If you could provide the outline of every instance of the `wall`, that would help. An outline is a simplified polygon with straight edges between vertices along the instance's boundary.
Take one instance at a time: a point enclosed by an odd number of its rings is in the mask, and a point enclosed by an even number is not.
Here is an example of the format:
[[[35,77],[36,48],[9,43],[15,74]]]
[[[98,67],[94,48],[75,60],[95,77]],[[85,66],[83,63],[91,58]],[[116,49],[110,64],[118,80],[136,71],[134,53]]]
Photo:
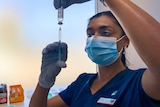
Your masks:
[[[160,8],[159,3],[160,5],[160,0],[153,0],[155,1],[151,0],[130,0],[133,2],[143,9],[148,13],[154,17],[154,18],[160,22],[160,11],[159,13]],[[126,55],[127,59],[129,62],[129,68],[135,69],[139,68],[146,67],[146,66],[143,62],[139,56],[131,43],[130,44],[126,51]],[[100,12],[102,11],[109,10],[109,8],[102,5],[102,3],[98,0],[97,1],[96,3],[97,7],[96,5],[97,11],[95,12]]]

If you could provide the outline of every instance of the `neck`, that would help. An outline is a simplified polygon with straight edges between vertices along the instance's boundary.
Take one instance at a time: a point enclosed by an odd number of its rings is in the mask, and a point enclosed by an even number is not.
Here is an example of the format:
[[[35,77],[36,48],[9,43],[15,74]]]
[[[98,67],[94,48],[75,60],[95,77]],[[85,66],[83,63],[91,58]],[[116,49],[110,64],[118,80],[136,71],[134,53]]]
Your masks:
[[[120,60],[117,60],[115,63],[109,66],[98,66],[98,73],[97,80],[100,81],[104,81],[108,82],[110,80],[116,75],[120,72],[124,70],[125,68],[126,70],[126,68]]]

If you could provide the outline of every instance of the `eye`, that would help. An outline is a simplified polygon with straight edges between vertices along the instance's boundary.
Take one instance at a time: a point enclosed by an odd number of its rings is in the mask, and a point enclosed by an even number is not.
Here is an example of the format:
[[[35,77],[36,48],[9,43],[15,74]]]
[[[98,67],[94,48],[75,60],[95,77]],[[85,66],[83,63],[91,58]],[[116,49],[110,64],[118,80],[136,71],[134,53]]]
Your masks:
[[[102,32],[101,35],[103,36],[107,36],[108,37],[112,34],[109,32]]]
[[[87,34],[87,36],[88,38],[93,36],[93,34]]]

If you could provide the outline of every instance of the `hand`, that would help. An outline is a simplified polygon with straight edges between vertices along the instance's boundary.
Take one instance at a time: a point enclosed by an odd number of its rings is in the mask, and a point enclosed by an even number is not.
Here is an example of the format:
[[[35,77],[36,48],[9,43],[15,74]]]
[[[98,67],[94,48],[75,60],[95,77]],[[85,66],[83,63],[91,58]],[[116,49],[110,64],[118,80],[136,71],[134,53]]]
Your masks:
[[[73,4],[78,3],[83,3],[91,0],[54,0],[54,7],[57,9],[61,7],[62,5],[64,9],[68,7]]]
[[[45,87],[43,88],[48,88],[52,87],[53,83],[54,84],[56,77],[59,73],[61,70],[61,68],[65,68],[66,67],[66,63],[65,63],[67,59],[67,45],[66,43],[62,43],[56,42],[51,44],[50,44],[45,48],[43,49],[42,54],[43,54],[42,58],[41,73],[39,77],[39,82],[40,86]],[[61,48],[61,60],[59,60],[59,45]]]

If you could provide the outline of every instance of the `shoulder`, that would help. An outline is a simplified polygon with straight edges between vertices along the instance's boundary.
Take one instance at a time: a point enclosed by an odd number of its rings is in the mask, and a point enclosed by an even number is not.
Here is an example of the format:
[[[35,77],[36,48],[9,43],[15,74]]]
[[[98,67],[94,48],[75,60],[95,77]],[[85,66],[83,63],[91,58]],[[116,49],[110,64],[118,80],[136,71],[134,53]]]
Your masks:
[[[143,72],[147,69],[146,68],[142,68],[134,69],[127,68],[126,70],[133,72],[131,71],[138,72]]]
[[[139,95],[139,98],[144,100],[145,101],[149,102],[153,104],[155,103],[155,99],[154,101],[149,95],[148,96],[144,89],[142,79],[144,73],[148,71],[146,71],[147,69],[148,68],[144,68],[140,69],[132,70],[128,70],[130,73],[130,78],[127,80],[129,81],[127,87],[131,87],[130,90],[127,91],[131,91],[131,94],[133,92],[137,95]],[[157,100],[158,103],[156,104],[160,104],[159,100],[158,102]],[[146,81],[147,83],[150,81]]]
[[[89,80],[96,76],[96,74],[87,73],[83,73],[79,75],[68,87],[68,89],[71,88],[69,89],[73,88],[74,90],[75,87],[79,87],[85,85],[83,84],[88,82],[86,81],[91,81]]]
[[[79,84],[80,84],[84,82],[88,81],[92,78],[96,76],[96,74],[92,73],[84,73],[80,74],[77,78],[72,84],[76,84],[74,83]]]
[[[138,85],[139,84],[140,85],[141,84],[141,80],[143,75],[146,70],[145,68],[143,69],[137,69],[135,70],[127,68],[128,69],[126,69],[117,75],[118,76],[114,77],[119,79],[119,78],[121,79],[117,82],[120,83],[128,87],[128,86],[135,85],[135,84]]]
[[[83,73],[79,75],[77,79],[86,78],[91,78],[95,76],[97,74],[91,73]]]
[[[126,69],[124,73],[126,73],[121,77],[124,77],[120,79],[122,80],[118,80],[119,84],[116,86],[120,86],[118,90],[119,90],[119,95],[118,93],[119,97],[117,99],[117,104],[120,105],[124,105],[125,103],[127,104],[129,102],[134,104],[135,106],[133,107],[138,107],[136,106],[141,105],[143,107],[157,107],[155,103],[156,102],[152,100],[144,91],[142,87],[142,77],[144,73],[145,71],[146,73],[146,68],[141,68],[143,69],[130,70],[132,69]],[[130,98],[132,98],[132,100],[127,100]],[[147,104],[149,105],[146,105],[146,103],[147,101],[148,102]],[[123,102],[126,101],[128,102]],[[158,104],[157,101],[156,103]]]
[[[135,70],[127,68],[127,70],[126,68],[127,74],[132,75],[143,75],[143,74],[146,70],[146,68],[134,69]]]
[[[91,79],[97,74],[83,73],[79,75],[76,80],[69,85],[68,86],[67,88],[59,93],[60,96],[67,105],[70,105],[73,98],[75,98],[79,92],[79,91],[84,89],[84,87],[88,85],[90,80]]]

